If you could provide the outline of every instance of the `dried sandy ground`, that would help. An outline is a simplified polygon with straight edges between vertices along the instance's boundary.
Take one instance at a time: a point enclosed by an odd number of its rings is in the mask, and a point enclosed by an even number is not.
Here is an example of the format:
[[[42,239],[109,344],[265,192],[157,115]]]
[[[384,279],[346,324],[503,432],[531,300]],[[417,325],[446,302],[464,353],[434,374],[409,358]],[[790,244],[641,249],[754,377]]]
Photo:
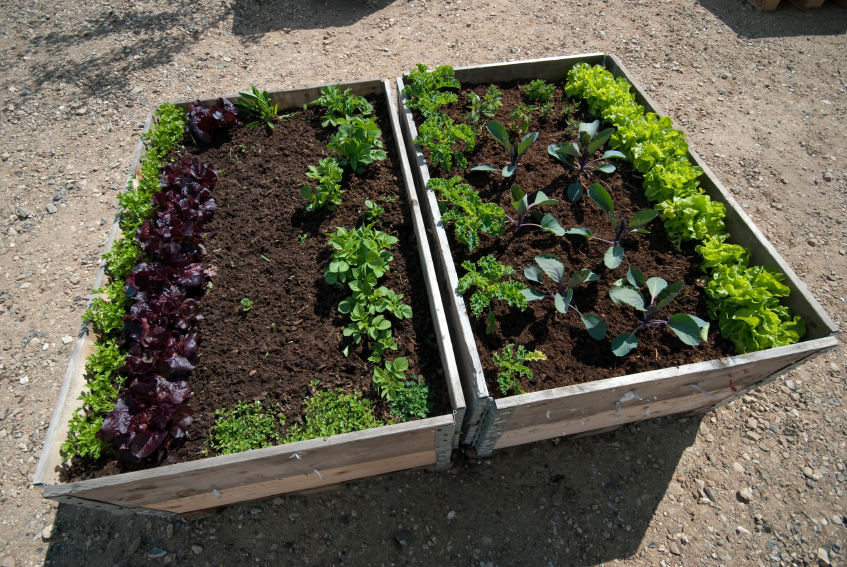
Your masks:
[[[62,337],[75,335],[115,208],[115,192],[125,177],[145,114],[161,101],[227,94],[253,83],[272,89],[372,77],[392,78],[419,62],[458,65],[597,51],[618,53],[690,140],[839,323],[845,319],[845,219],[845,77],[847,12],[829,1],[816,13],[802,13],[784,2],[774,15],[758,14],[741,0],[525,1],[366,2],[142,1],[127,3],[8,0],[0,4],[0,103],[0,205],[5,213],[0,240],[0,446],[0,539],[1,566],[22,565],[326,565],[343,562],[355,565],[728,565],[843,563],[844,547],[844,380],[842,351],[834,351],[753,395],[700,419],[657,419],[601,437],[540,443],[504,451],[477,463],[463,458],[450,473],[408,473],[323,494],[251,503],[203,520],[175,521],[111,515],[48,503],[29,483],[70,353]],[[752,489],[746,504],[735,496],[743,488]],[[161,559],[147,557],[156,547],[168,553]]]

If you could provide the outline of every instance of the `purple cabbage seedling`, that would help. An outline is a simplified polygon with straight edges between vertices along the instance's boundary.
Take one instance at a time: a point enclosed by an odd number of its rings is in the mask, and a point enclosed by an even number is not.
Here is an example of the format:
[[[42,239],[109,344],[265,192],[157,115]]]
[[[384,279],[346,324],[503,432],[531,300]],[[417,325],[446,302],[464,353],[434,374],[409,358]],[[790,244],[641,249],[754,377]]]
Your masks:
[[[709,323],[695,316],[682,313],[677,313],[669,317],[660,317],[659,313],[677,298],[684,285],[682,281],[670,285],[662,278],[654,277],[645,282],[643,274],[638,269],[630,268],[627,275],[627,280],[633,287],[622,284],[613,286],[609,292],[610,297],[615,303],[624,302],[642,313],[638,318],[639,324],[633,331],[618,335],[612,342],[612,350],[616,356],[623,357],[639,345],[635,334],[642,328],[646,328],[653,332],[663,325],[667,325],[686,345],[696,346],[702,341],[706,341],[708,336]],[[646,305],[642,294],[638,288],[645,284],[650,295],[650,302]]]
[[[542,283],[542,273],[548,276],[557,284],[553,294],[545,294],[529,287],[522,291],[528,302],[548,298],[554,299],[554,305],[558,311],[565,314],[571,309],[577,313],[591,337],[597,340],[601,340],[605,337],[607,329],[606,324],[599,316],[592,314],[583,314],[572,304],[573,288],[589,281],[596,281],[600,278],[588,269],[583,269],[576,272],[568,278],[563,263],[553,255],[542,254],[535,257],[536,265],[527,266],[524,271],[524,276],[530,281]]]
[[[486,128],[492,135],[503,147],[509,155],[510,163],[501,169],[488,165],[483,165],[472,168],[470,171],[501,171],[502,177],[509,177],[513,176],[522,156],[535,141],[539,135],[538,131],[526,134],[517,145],[513,145],[510,141],[508,132],[504,126],[500,123],[492,120],[486,124]]]
[[[596,239],[611,245],[604,255],[604,263],[610,269],[616,269],[626,257],[625,250],[621,244],[622,240],[632,233],[650,234],[648,230],[641,228],[657,217],[658,213],[651,208],[636,212],[627,224],[617,217],[614,211],[614,204],[608,192],[600,185],[595,183],[588,188],[588,195],[609,217],[614,233],[614,240],[607,240],[596,237],[586,228],[571,228],[565,234],[570,234],[584,236],[590,239]]]
[[[583,187],[581,180],[584,176],[586,181],[590,181],[596,170],[609,174],[616,170],[616,166],[610,163],[599,163],[612,158],[627,158],[622,152],[615,150],[608,150],[599,158],[594,157],[595,153],[605,144],[614,132],[615,128],[609,128],[599,132],[599,119],[591,123],[580,123],[577,142],[570,143],[552,144],[548,146],[548,154],[557,159],[564,165],[578,172],[578,180],[567,188],[568,199],[573,202],[579,199],[583,193]]]
[[[562,236],[566,233],[551,213],[547,213],[542,218],[538,212],[533,212],[533,218],[537,223],[528,222],[528,215],[533,207],[545,205],[557,204],[559,200],[553,199],[549,199],[544,192],[539,191],[535,196],[533,204],[529,204],[528,197],[516,184],[511,187],[511,203],[517,213],[514,218],[506,214],[507,219],[515,225],[517,230],[519,230],[524,227],[536,227],[543,231],[552,233],[558,236]]]

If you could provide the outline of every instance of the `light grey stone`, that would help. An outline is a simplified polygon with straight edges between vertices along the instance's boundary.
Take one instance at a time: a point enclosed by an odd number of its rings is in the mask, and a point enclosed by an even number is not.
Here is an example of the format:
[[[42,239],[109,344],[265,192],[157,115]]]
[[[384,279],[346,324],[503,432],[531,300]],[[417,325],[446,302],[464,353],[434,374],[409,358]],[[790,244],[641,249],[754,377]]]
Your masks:
[[[746,503],[752,501],[753,497],[752,489],[749,487],[745,487],[737,492],[737,495],[740,500]]]
[[[53,214],[57,212],[58,208],[54,205],[52,203],[48,203],[45,208],[45,209],[49,214]]]

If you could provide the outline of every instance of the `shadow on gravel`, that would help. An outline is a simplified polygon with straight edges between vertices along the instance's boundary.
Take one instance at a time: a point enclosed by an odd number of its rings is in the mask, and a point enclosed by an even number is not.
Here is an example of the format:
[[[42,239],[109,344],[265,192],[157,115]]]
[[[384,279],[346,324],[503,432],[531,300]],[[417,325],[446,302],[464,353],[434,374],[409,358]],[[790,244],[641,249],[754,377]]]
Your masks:
[[[661,500],[676,508],[683,493],[678,481],[702,477],[698,469],[712,465],[705,454],[691,456],[696,465],[679,464],[685,450],[693,444],[700,424],[699,418],[660,418],[595,436],[552,440],[498,451],[484,460],[461,455],[452,470],[438,473],[415,471],[366,480],[323,492],[256,501],[230,507],[205,517],[163,519],[140,515],[114,516],[104,512],[65,505],[59,507],[47,556],[51,566],[122,567],[149,565],[151,556],[167,554],[164,561],[173,565],[335,565],[349,561],[348,565],[464,565],[585,567],[619,559],[638,558],[639,548],[669,546],[665,533],[646,532]],[[713,506],[684,507],[692,520],[717,512]],[[662,519],[670,535],[682,531],[670,517]],[[692,552],[680,543],[684,556]]]
[[[760,13],[748,4],[746,0],[699,0],[699,4],[714,15],[741,37],[747,39],[823,35],[838,35],[847,33],[847,12],[832,1],[827,1],[816,11],[804,12],[797,9],[787,0],[782,0],[774,13]]]
[[[260,38],[262,34],[276,31],[287,30],[322,29],[328,27],[344,27],[349,26],[391,4],[392,0],[234,0],[235,11],[232,29],[233,35]]]

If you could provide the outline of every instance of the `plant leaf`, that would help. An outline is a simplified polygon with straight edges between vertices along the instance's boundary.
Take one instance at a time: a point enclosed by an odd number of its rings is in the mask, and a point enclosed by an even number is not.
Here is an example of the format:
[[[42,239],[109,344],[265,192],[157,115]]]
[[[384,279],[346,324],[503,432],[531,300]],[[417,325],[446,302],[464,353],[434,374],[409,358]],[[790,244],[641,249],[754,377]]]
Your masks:
[[[646,283],[648,289],[651,295],[651,298],[655,298],[662,290],[666,288],[668,284],[663,278],[654,277],[647,280]]]
[[[595,134],[592,138],[592,140],[588,147],[588,152],[589,156],[593,156],[594,153],[605,143],[607,142],[616,129],[612,128],[609,128]]]
[[[538,131],[527,134],[523,137],[518,145],[517,150],[517,155],[518,157],[525,153],[528,148],[535,142],[539,135]]]
[[[617,336],[612,342],[612,350],[615,355],[620,357],[624,356],[639,345],[634,333],[625,333]]]
[[[580,182],[570,184],[567,190],[567,197],[570,202],[574,202],[580,199],[583,194],[584,189]]]
[[[614,212],[614,205],[611,197],[604,187],[594,182],[588,189],[588,196],[608,215],[613,216]]]
[[[626,159],[626,155],[621,152],[616,150],[607,150],[601,159],[618,158]]]
[[[541,277],[542,271],[540,267],[536,265],[528,265],[524,270],[524,275],[528,280],[536,282],[541,284]]]
[[[691,315],[689,315],[698,325],[700,332],[701,342],[708,342],[708,334],[710,323],[698,317]]]
[[[668,305],[678,296],[684,285],[683,281],[679,281],[664,288],[656,297],[656,302],[655,306],[656,310],[660,310]]]
[[[548,154],[554,157],[564,163],[566,163],[567,156],[579,157],[580,153],[578,147],[573,143],[563,143],[558,145],[554,144],[548,145]]]
[[[510,190],[511,196],[511,204],[517,211],[519,215],[524,215],[529,208],[527,196],[517,185],[512,185]]]
[[[644,286],[645,281],[643,273],[637,268],[630,266],[627,272],[627,280],[634,288],[638,289]]]
[[[639,211],[632,217],[627,228],[634,229],[646,225],[658,216],[658,212],[650,208]]]
[[[572,288],[580,285],[586,281],[595,281],[599,280],[599,276],[595,274],[589,269],[582,269],[573,274],[569,279],[567,283],[567,288]]]
[[[546,296],[542,293],[534,289],[530,288],[524,288],[521,292],[527,302],[532,301],[543,299]]]
[[[539,191],[535,196],[533,205],[536,206],[557,204],[559,201],[556,199],[549,199],[543,191]]]
[[[606,163],[604,164],[600,164],[595,166],[596,169],[601,171],[604,173],[609,174],[613,173],[616,169],[616,167],[614,164]]]
[[[499,143],[506,149],[507,153],[511,154],[513,147],[509,140],[508,130],[499,122],[493,120],[486,123],[486,128]]]
[[[507,165],[502,169],[501,173],[503,177],[511,177],[514,173],[516,169],[516,166],[512,165]]]
[[[569,294],[565,297],[558,293],[555,294],[554,299],[554,303],[557,310],[562,313],[567,313],[568,309],[570,305],[570,297],[572,297],[572,291],[568,290]]]
[[[489,165],[481,165],[470,169],[470,171],[500,171],[500,169]]]
[[[599,128],[600,122],[598,119],[590,123],[580,123],[579,128],[579,133],[586,132],[589,136],[589,138],[593,138],[596,134]]]
[[[606,336],[607,328],[605,321],[597,315],[591,314],[580,314],[580,317],[590,336],[596,340],[601,340]]]
[[[535,261],[545,274],[557,283],[561,282],[564,278],[566,273],[564,265],[557,257],[547,254],[540,254],[535,257]]]
[[[609,296],[615,302],[622,302],[627,304],[640,311],[645,311],[644,299],[638,291],[626,286],[621,286],[617,287],[612,287],[609,292]]]
[[[590,230],[585,228],[572,228],[565,231],[565,234],[577,235],[584,236],[588,238],[594,238]]]
[[[409,369],[408,361],[406,357],[397,357],[393,362],[393,369],[397,372],[404,372]]]
[[[557,236],[563,236],[565,233],[564,229],[562,228],[552,213],[547,213],[541,220],[540,225],[543,231],[552,233]]]
[[[678,337],[686,344],[693,346],[699,345],[701,339],[700,328],[697,322],[689,315],[681,313],[676,313],[668,321],[667,326],[671,328]]]
[[[620,266],[625,252],[623,247],[617,246],[611,246],[606,252],[604,258],[604,262],[606,266],[610,269],[614,269]]]

